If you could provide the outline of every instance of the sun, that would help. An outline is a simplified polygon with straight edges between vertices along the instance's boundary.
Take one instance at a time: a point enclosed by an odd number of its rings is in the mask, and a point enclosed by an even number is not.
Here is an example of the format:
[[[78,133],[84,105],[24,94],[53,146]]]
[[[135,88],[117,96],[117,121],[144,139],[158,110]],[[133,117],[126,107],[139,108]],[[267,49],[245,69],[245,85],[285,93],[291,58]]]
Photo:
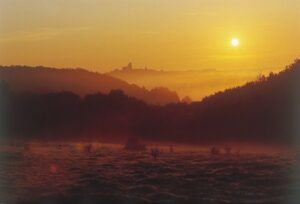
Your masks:
[[[234,47],[238,47],[239,45],[239,39],[235,38],[232,38],[231,41],[231,46]]]

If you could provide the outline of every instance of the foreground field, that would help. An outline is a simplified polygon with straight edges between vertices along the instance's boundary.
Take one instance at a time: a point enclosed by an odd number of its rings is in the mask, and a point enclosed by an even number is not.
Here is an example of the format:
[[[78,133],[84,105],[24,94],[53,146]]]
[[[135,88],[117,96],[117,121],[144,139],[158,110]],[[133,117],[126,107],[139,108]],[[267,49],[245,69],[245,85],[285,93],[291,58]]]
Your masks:
[[[296,161],[289,157],[276,154],[271,155],[261,154],[249,154],[212,156],[207,151],[179,151],[169,152],[168,148],[164,148],[155,161],[147,151],[143,152],[125,152],[121,146],[112,146],[95,144],[90,148],[85,144],[28,144],[26,145],[18,145],[2,146],[0,153],[0,203],[116,203],[184,203],[188,202],[201,203],[296,203],[294,193],[298,193],[297,186]]]

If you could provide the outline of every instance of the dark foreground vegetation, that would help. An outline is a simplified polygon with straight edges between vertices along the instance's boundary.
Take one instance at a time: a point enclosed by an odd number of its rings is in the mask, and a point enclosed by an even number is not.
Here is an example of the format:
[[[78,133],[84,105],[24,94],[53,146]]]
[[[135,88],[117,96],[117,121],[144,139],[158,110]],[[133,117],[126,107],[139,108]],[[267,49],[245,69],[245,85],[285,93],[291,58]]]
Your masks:
[[[179,103],[174,103],[163,106],[149,105],[142,101],[126,95],[121,90],[114,90],[107,94],[97,93],[82,97],[70,92],[37,94],[23,93],[15,93],[5,83],[1,84],[1,134],[13,138],[62,139],[94,139],[99,138],[112,140],[134,136],[150,140],[195,143],[200,143],[220,141],[232,141],[237,142],[250,141],[263,143],[286,144],[291,144],[296,134],[297,119],[297,102],[300,95],[300,60],[296,60],[294,64],[277,74],[270,73],[269,76],[260,76],[256,81],[248,83],[243,86],[230,89],[215,94],[205,98],[200,102],[195,102],[191,104]]]

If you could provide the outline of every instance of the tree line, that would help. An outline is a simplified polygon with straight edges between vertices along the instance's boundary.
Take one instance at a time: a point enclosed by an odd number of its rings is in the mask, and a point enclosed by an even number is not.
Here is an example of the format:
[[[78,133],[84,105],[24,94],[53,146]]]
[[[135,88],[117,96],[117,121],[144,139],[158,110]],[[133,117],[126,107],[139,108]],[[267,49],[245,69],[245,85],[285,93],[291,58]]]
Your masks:
[[[65,139],[103,139],[114,140],[136,136],[146,140],[194,143],[202,143],[235,141],[245,142],[249,141],[267,144],[292,144],[297,136],[297,121],[300,121],[297,102],[300,97],[300,82],[300,59],[296,61],[278,74],[271,73],[267,76],[261,76],[255,81],[208,96],[199,102],[188,103],[173,103],[162,106],[156,105],[150,105],[140,100],[127,96],[122,90],[114,90],[107,94],[100,93],[90,94],[83,97],[70,92],[45,93],[41,94],[13,92],[6,83],[0,82],[0,94],[1,98],[0,107],[1,134],[3,138],[19,138],[26,139],[31,138],[44,140]]]

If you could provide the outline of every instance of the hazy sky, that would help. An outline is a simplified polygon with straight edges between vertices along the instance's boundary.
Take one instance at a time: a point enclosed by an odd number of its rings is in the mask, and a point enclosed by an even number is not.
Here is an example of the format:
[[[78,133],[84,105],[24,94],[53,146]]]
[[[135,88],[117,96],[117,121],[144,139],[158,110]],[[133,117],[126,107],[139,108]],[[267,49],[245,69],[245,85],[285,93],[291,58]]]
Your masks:
[[[241,72],[259,72],[281,68],[300,55],[300,0],[158,0],[0,0],[0,64],[15,64],[40,65],[62,67],[83,67],[102,72],[124,65],[131,61],[138,67],[148,67],[167,70],[202,69],[213,68],[227,70],[237,70],[237,74]],[[240,46],[235,48],[230,46],[230,39],[236,36],[240,41]]]

